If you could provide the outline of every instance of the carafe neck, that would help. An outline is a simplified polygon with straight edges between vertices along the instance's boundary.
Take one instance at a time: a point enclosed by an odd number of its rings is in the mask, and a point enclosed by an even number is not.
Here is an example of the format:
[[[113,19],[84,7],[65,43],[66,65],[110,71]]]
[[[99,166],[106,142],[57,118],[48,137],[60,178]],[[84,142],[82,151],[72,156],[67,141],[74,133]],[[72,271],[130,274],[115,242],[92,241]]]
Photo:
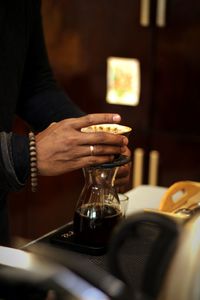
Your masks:
[[[93,185],[101,187],[113,187],[114,185],[115,178],[117,173],[118,167],[112,168],[104,168],[86,167],[88,168],[84,168],[83,171],[85,179],[85,184],[88,185]]]

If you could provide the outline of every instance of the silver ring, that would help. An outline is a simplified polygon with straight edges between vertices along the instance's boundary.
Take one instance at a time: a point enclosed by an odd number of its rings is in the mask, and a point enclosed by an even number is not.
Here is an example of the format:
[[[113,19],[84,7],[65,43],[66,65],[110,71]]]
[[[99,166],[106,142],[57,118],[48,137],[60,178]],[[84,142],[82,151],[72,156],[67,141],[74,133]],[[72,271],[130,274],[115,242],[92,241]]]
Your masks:
[[[90,145],[90,151],[92,157],[94,154],[94,146],[92,145]]]

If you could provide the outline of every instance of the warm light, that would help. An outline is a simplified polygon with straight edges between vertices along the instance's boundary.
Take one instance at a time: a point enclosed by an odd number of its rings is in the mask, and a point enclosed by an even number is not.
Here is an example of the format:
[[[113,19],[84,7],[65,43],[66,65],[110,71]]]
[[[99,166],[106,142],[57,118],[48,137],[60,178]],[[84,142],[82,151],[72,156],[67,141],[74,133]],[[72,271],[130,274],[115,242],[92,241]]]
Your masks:
[[[127,105],[134,106],[138,105],[139,101],[140,93],[140,64],[139,60],[135,59],[122,58],[112,57],[107,58],[107,90],[106,101],[112,104]]]

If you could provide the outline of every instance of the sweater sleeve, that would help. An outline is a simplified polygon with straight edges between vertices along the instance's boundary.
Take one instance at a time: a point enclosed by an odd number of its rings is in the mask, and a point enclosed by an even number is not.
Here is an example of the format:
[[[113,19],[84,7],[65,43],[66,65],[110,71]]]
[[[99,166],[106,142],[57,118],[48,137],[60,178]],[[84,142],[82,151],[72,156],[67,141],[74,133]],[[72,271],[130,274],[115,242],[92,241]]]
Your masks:
[[[74,117],[78,117],[84,114],[69,98],[63,91],[59,89],[53,76],[49,63],[44,40],[40,10],[40,1],[37,0],[32,1],[31,18],[32,22],[28,51],[24,72],[20,95],[17,107],[17,111],[18,115],[31,125],[32,125],[35,130],[41,130],[47,127],[52,121],[59,121],[65,118]]]
[[[16,134],[12,133],[0,132],[0,170],[1,168],[0,177],[0,190],[9,191],[16,191],[23,187],[28,176],[29,170],[29,159],[28,138],[26,137],[20,136]],[[12,150],[15,149],[15,151]]]

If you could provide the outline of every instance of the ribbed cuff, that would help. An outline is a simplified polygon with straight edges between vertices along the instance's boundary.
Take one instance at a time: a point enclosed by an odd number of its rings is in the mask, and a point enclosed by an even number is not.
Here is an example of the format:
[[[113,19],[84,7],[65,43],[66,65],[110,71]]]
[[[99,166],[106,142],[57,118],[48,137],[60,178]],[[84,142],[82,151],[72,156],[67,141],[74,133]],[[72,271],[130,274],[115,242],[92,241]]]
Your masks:
[[[12,156],[14,167],[17,177],[18,178],[20,182],[25,183],[30,173],[29,153],[29,140],[28,136],[23,136],[13,133],[12,135],[11,142],[12,152]]]
[[[16,191],[23,187],[28,176],[29,170],[28,164],[29,158],[27,155],[26,147],[26,143],[28,148],[28,137],[26,142],[26,137],[25,139],[22,137],[11,133],[1,132],[0,135],[1,158],[1,162],[3,166],[1,173],[4,173],[3,179],[4,179],[4,188],[12,191]],[[1,174],[1,178],[2,176],[3,174]]]

